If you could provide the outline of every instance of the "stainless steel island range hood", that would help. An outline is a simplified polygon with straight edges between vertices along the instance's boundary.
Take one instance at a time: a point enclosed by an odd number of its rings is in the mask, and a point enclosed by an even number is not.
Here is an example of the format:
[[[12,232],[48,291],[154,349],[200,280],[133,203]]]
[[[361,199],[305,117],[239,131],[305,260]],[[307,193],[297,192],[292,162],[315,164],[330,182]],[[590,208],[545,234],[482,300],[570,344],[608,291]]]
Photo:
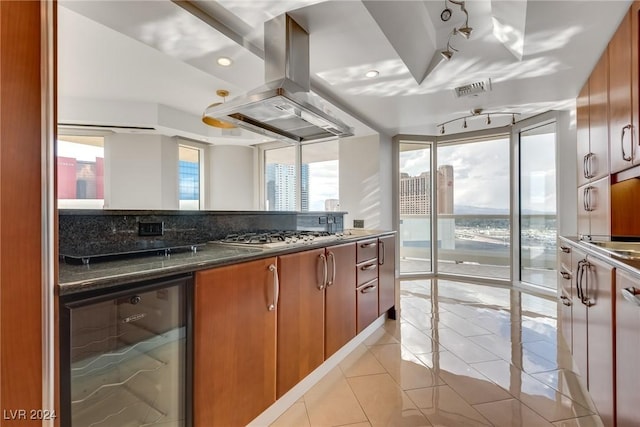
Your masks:
[[[332,116],[323,100],[309,90],[310,73],[309,68],[309,34],[286,13],[266,22],[264,27],[265,61],[265,78],[266,84],[244,95],[219,105],[208,107],[202,116],[236,124],[235,125],[269,137],[296,143],[332,138],[353,136],[353,129],[338,119]]]

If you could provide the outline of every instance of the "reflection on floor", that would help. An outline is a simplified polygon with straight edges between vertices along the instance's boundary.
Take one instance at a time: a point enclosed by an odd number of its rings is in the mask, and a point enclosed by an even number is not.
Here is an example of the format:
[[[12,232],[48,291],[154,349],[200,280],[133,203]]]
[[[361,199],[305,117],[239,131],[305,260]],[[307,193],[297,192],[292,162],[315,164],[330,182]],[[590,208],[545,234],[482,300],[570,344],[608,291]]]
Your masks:
[[[475,426],[490,425],[504,427],[531,426],[582,427],[603,425],[584,387],[585,382],[576,370],[570,354],[556,328],[556,302],[508,289],[433,279],[401,282],[401,319],[388,321],[280,417],[272,426]]]

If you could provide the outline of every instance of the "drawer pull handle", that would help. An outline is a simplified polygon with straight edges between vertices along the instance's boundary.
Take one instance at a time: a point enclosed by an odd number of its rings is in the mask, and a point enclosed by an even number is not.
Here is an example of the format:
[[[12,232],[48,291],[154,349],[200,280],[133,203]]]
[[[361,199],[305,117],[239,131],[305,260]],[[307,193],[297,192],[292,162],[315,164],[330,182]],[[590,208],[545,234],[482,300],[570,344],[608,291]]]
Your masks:
[[[631,288],[624,288],[621,290],[622,294],[625,299],[626,300],[636,305],[640,306],[640,290],[637,289],[633,287],[629,287]]]
[[[562,271],[561,274],[564,279],[569,280],[571,278],[571,274],[567,272]]]
[[[369,248],[374,246],[378,243],[374,242],[369,242],[371,243],[364,243],[359,246],[362,248]]]
[[[384,265],[385,261],[385,246],[383,241],[380,241],[379,244],[379,252],[378,256],[379,260],[379,265]]]
[[[571,253],[571,248],[566,246],[560,246],[561,251],[565,253]]]
[[[276,308],[278,303],[279,297],[279,282],[278,273],[276,265],[272,264],[267,268],[273,273],[273,278],[274,294],[273,303],[268,306],[268,310],[271,311],[275,311]]]
[[[368,264],[361,267],[359,268],[364,271],[369,270],[375,269],[376,268],[376,264]]]
[[[328,252],[328,257],[331,261],[332,269],[332,273],[331,277],[326,283],[326,287],[333,285],[336,277],[336,263],[335,256],[333,252]]]
[[[564,295],[563,294],[560,298],[565,306],[571,306],[572,304],[569,298]]]
[[[327,260],[324,254],[320,254],[318,258],[322,261],[323,277],[322,282],[316,287],[320,290],[323,290],[328,284],[328,271]]]
[[[377,285],[373,284],[371,285],[365,286],[360,292],[364,294],[367,293],[369,293],[377,289]]]

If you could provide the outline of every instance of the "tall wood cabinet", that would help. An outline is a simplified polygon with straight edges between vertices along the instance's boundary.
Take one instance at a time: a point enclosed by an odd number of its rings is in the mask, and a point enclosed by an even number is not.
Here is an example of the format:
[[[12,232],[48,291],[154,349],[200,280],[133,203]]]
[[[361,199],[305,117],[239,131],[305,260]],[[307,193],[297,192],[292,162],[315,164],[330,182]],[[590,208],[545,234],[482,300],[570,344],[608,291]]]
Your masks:
[[[578,171],[578,235],[583,236],[610,235],[611,226],[610,214],[609,169],[609,97],[608,93],[609,77],[609,51],[605,50],[577,99],[577,149]]]
[[[243,426],[247,424],[276,400],[276,336],[277,278],[276,257],[197,272],[195,276],[194,315],[194,390],[193,402],[194,412],[194,423],[195,427],[224,426]]]
[[[640,159],[636,145],[637,141],[637,130],[633,127],[632,108],[632,14],[632,9],[624,18],[610,42],[608,47],[609,53],[609,123],[610,163],[611,173],[615,173],[637,164]]]
[[[587,386],[605,426],[614,426],[614,384],[613,380],[615,371],[613,356],[614,352],[613,321],[614,306],[613,289],[615,269],[608,264],[573,247],[571,256],[573,283],[572,306],[572,346],[573,356],[582,376],[586,378]]]
[[[638,369],[638,356],[640,352],[640,331],[638,327],[640,323],[640,279],[619,270],[616,273],[616,367],[617,427],[635,427],[640,425],[640,395],[637,391],[640,383],[640,369]]]

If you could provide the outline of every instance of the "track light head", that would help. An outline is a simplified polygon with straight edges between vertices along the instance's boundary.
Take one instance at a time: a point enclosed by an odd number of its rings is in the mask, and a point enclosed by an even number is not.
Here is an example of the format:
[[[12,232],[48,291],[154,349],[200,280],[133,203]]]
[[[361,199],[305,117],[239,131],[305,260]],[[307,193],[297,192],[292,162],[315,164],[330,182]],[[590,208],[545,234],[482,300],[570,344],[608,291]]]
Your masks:
[[[445,133],[445,129],[444,125],[442,125],[440,130],[440,134],[444,134]]]
[[[448,61],[449,60],[450,60],[453,54],[453,52],[447,48],[448,49],[440,52],[440,53],[443,58]]]
[[[473,30],[471,27],[465,26],[458,29],[457,28],[457,32],[461,34],[465,39],[469,39],[471,34]]]
[[[489,114],[487,114],[487,125],[490,125],[491,123],[491,118]]]

